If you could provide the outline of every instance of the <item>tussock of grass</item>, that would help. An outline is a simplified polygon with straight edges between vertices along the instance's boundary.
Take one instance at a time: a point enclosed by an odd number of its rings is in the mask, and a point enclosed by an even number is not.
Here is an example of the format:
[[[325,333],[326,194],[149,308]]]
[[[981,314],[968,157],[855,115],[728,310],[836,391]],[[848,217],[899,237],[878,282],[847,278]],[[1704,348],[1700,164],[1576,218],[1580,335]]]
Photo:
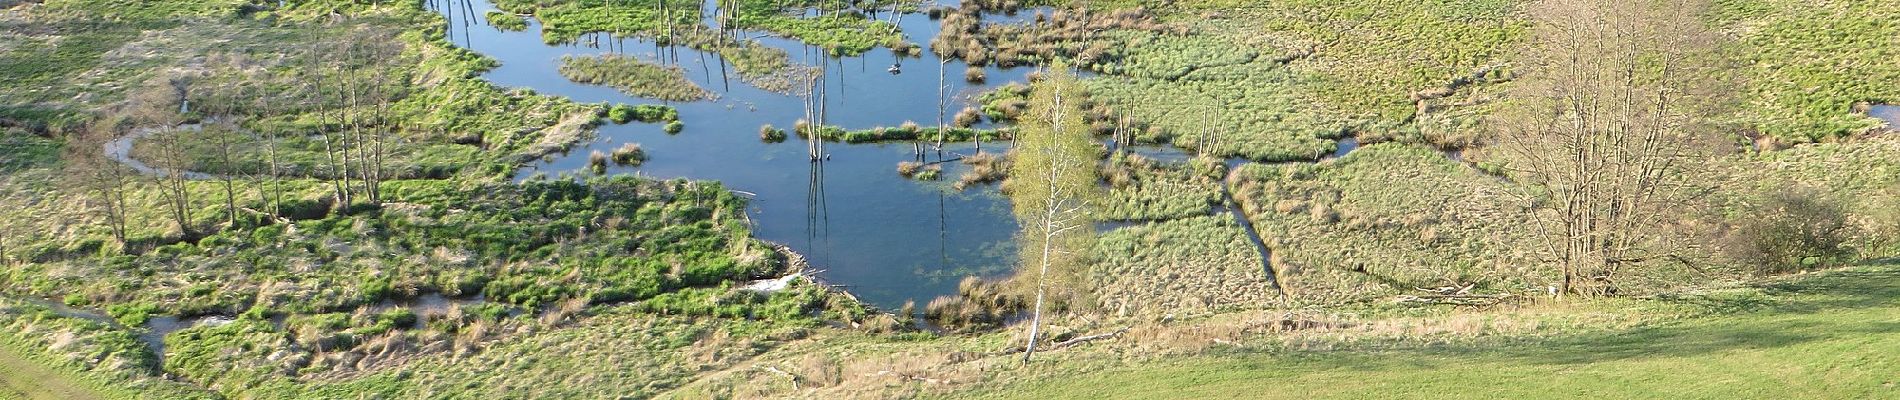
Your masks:
[[[1009,158],[1008,154],[1000,155],[993,153],[980,153],[964,157],[960,162],[970,166],[970,170],[961,175],[953,187],[959,190],[990,183],[1001,182],[1006,179],[1009,169]]]
[[[760,135],[761,141],[769,143],[777,143],[785,141],[788,136],[784,130],[776,128],[768,124],[761,126],[759,133]]]
[[[612,151],[612,160],[617,164],[622,165],[638,166],[646,160],[647,156],[639,143],[626,143]]]

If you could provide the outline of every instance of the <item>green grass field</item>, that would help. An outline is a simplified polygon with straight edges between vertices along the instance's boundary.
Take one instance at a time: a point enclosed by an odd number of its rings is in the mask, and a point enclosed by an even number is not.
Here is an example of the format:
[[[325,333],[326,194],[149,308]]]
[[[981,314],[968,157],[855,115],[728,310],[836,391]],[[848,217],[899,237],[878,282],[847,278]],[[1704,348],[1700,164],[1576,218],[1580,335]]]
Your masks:
[[[1900,262],[1889,261],[1882,265],[1849,268],[1783,282],[1760,285],[1742,293],[1644,300],[1664,306],[1701,310],[1706,315],[1623,330],[1573,334],[1541,339],[1480,339],[1459,343],[1381,350],[1239,353],[1172,358],[1133,367],[1079,370],[1064,364],[1047,364],[1062,371],[1040,371],[1040,377],[970,394],[976,397],[1053,399],[1070,398],[1523,398],[1900,398],[1900,334]]]
[[[8,349],[0,348],[0,371],[6,371],[0,374],[0,399],[95,399],[103,397],[80,384],[75,383],[42,365],[22,358],[11,353]]]

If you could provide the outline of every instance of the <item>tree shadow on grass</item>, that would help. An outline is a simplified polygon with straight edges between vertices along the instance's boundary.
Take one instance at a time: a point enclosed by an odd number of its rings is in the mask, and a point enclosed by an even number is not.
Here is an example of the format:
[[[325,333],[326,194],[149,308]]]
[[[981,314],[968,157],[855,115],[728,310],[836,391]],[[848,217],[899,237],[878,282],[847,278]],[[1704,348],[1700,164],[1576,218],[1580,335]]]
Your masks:
[[[1880,308],[1900,308],[1900,264],[1891,259],[1829,272],[1806,278],[1760,285],[1761,296],[1692,296],[1661,300],[1707,308],[1713,315],[1659,326],[1616,332],[1577,335],[1538,343],[1500,348],[1474,348],[1467,351],[1497,352],[1503,355],[1548,364],[1580,364],[1640,358],[1693,356],[1732,350],[1777,348],[1836,338],[1900,334],[1900,319],[1881,320],[1880,313],[1862,312]]]
[[[1490,341],[1447,345],[1415,350],[1455,358],[1518,360],[1525,363],[1571,365],[1652,358],[1697,356],[1735,350],[1770,349],[1841,338],[1900,334],[1900,319],[1882,315],[1900,315],[1900,260],[1883,260],[1805,277],[1760,285],[1753,292],[1662,297],[1655,301],[1687,306],[1700,311],[1701,316],[1659,325],[1619,331],[1568,335],[1554,338]],[[1396,366],[1383,364],[1411,358],[1399,357],[1351,366],[1363,369],[1376,369]],[[1412,359],[1413,363],[1433,364],[1429,359]],[[1890,313],[1874,312],[1882,309],[1895,310]]]

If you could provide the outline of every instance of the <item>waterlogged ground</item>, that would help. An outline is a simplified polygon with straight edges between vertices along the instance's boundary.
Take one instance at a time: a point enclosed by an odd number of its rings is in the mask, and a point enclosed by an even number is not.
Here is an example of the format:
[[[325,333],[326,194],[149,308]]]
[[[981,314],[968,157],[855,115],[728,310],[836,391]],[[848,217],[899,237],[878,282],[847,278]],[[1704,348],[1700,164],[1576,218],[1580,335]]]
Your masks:
[[[715,55],[682,47],[656,47],[651,41],[592,34],[581,39],[590,46],[544,44],[536,20],[525,31],[511,32],[489,27],[479,16],[495,8],[484,0],[466,4],[441,4],[435,9],[450,18],[454,43],[501,61],[501,66],[483,76],[498,85],[589,102],[644,104],[658,101],[627,96],[610,87],[572,83],[558,74],[559,59],[565,55],[622,54],[680,66],[695,83],[717,94],[717,100],[675,103],[686,129],[670,136],[656,123],[600,126],[598,140],[524,169],[521,178],[584,172],[591,151],[609,152],[627,142],[639,143],[650,156],[640,167],[611,167],[607,173],[719,181],[752,197],[750,213],[758,237],[790,246],[807,256],[825,279],[845,286],[868,303],[894,308],[911,299],[921,304],[939,295],[953,293],[957,280],[966,275],[990,275],[1006,270],[1015,254],[1011,238],[1016,228],[1005,200],[991,188],[956,191],[948,185],[966,167],[946,162],[943,182],[913,182],[894,173],[897,162],[914,160],[911,144],[851,145],[828,143],[824,149],[830,160],[819,165],[808,161],[806,143],[796,138],[783,143],[762,143],[757,132],[766,123],[786,130],[804,116],[801,98],[760,89],[742,82],[736,70]],[[927,51],[921,58],[900,57],[887,49],[875,49],[858,57],[830,58],[795,41],[754,32],[738,34],[788,52],[795,63],[824,69],[829,124],[855,129],[898,125],[908,121],[932,127],[937,119],[938,59]],[[944,64],[948,114],[956,112],[984,87],[1023,81],[1030,68],[987,69],[989,85],[968,84],[961,77],[967,65],[955,60]],[[918,12],[897,19],[911,42],[927,43],[939,25]],[[974,152],[974,144],[962,143],[946,147],[945,159]],[[986,143],[984,151],[1002,150],[1008,143]],[[903,65],[900,75],[887,72],[894,63]]]

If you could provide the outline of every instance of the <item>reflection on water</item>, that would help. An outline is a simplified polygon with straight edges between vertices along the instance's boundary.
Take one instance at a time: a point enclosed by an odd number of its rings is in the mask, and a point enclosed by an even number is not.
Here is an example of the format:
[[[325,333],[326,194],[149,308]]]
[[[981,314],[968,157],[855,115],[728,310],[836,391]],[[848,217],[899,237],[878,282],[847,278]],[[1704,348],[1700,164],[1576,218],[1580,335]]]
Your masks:
[[[501,66],[482,75],[497,85],[568,97],[576,101],[638,104],[658,101],[629,97],[611,88],[570,82],[556,72],[562,55],[620,54],[680,66],[695,83],[720,95],[716,100],[674,104],[687,128],[682,134],[666,135],[657,124],[602,125],[598,140],[524,169],[521,176],[584,171],[590,151],[608,152],[625,142],[639,142],[651,157],[639,167],[612,167],[608,173],[721,181],[730,188],[753,194],[749,212],[758,238],[785,244],[806,255],[827,281],[847,286],[857,296],[879,307],[895,308],[910,299],[923,303],[939,295],[954,293],[956,282],[967,274],[991,275],[1006,270],[1014,258],[1013,234],[1016,227],[1005,200],[992,189],[954,190],[947,185],[969,167],[956,163],[944,163],[945,182],[916,183],[895,174],[896,163],[916,159],[911,144],[827,145],[828,162],[810,163],[798,138],[779,144],[760,143],[757,132],[764,123],[787,129],[804,116],[801,98],[763,90],[744,83],[717,55],[682,47],[661,47],[646,39],[590,35],[579,41],[599,46],[544,45],[535,20],[525,32],[507,32],[486,26],[481,14],[493,8],[487,1],[437,2],[435,9],[449,19],[454,43],[501,61]],[[823,69],[828,123],[854,129],[899,125],[910,120],[929,127],[938,119],[938,67],[945,69],[947,92],[953,99],[946,112],[955,113],[985,86],[960,80],[965,64],[954,60],[942,63],[928,51],[921,57],[902,57],[886,49],[875,49],[857,57],[833,58],[793,40],[740,29],[738,37],[758,37],[761,44],[787,51],[794,62]],[[895,17],[912,42],[927,43],[939,26],[919,12]],[[988,67],[989,83],[1023,82],[1027,68],[1001,69]],[[929,161],[975,152],[974,144],[958,143],[925,155]],[[902,74],[889,74],[888,66],[903,63]],[[1006,145],[990,143],[989,151]]]

